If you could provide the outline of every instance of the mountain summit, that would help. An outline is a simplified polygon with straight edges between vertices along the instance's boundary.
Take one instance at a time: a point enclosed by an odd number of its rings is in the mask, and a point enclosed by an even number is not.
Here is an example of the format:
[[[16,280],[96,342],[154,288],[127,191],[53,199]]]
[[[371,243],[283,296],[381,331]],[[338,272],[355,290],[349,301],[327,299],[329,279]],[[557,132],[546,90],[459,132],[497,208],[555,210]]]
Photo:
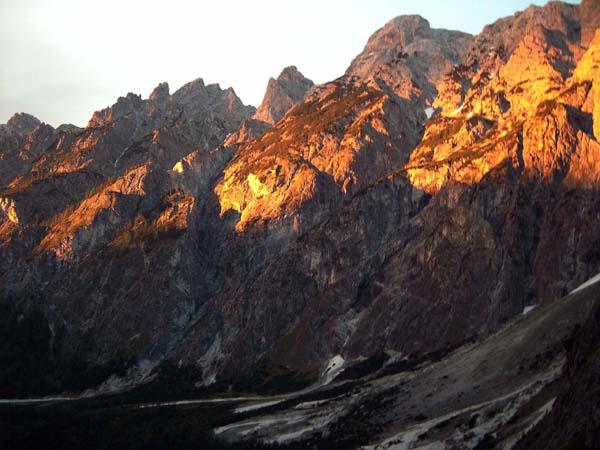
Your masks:
[[[314,86],[313,82],[302,75],[295,66],[290,66],[283,69],[283,70],[276,80],[272,78],[269,80],[263,101],[252,118],[273,125],[279,121],[288,110],[293,106],[301,102],[306,96],[310,89]]]
[[[397,17],[375,32],[369,39],[363,51],[352,62],[345,75],[364,81],[374,80],[385,84],[403,98],[419,98],[428,103],[432,102],[436,95],[436,86],[443,76],[461,61],[468,46],[472,39],[471,35],[462,32],[431,28],[427,20],[417,15]]]

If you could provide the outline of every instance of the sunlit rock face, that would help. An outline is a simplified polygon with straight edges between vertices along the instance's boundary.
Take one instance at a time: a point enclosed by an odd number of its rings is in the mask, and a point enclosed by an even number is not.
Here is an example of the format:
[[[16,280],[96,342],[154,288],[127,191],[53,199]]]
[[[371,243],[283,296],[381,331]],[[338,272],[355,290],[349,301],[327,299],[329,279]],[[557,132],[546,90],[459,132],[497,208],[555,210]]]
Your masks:
[[[343,196],[349,196],[406,162],[409,150],[417,143],[415,112],[412,106],[398,98],[367,85],[357,86],[340,81],[331,83],[315,93],[285,116],[279,123],[260,138],[240,147],[233,162],[225,170],[223,179],[216,187],[215,192],[220,202],[222,216],[230,210],[240,215],[236,228],[241,231],[248,227],[275,222],[275,226],[284,225],[298,231],[312,226],[325,218]]]
[[[581,29],[581,41],[582,45],[588,45],[594,37],[596,31],[600,25],[600,3],[594,0],[582,0],[580,7]]]
[[[584,50],[580,43],[579,7],[554,1],[543,7],[533,6],[513,16],[501,19],[486,27],[470,44],[462,61],[445,75],[438,88],[439,94],[433,105],[441,109],[445,115],[483,111],[487,114],[498,115],[506,111],[508,103],[512,101],[527,102],[531,96],[536,102],[547,90],[558,87],[568,77]]]
[[[288,110],[295,105],[302,102],[311,88],[315,85],[313,82],[302,75],[295,66],[290,66],[283,70],[276,80],[271,78],[268,83],[267,89],[262,103],[252,118],[272,125],[279,121]]]
[[[553,76],[546,77],[537,68],[548,68],[548,52],[530,54],[526,74],[533,73],[542,86],[555,83],[556,87],[545,88],[542,94],[534,88],[524,89],[519,100],[515,91],[504,97],[508,100],[504,111],[482,107],[473,112],[473,105],[484,105],[491,99],[475,85],[467,93],[463,108],[446,116],[442,115],[429,122],[422,141],[412,154],[405,171],[414,186],[436,196],[419,218],[436,205],[437,229],[449,236],[440,208],[448,208],[448,219],[466,215],[471,219],[460,218],[471,237],[450,245],[460,254],[467,249],[462,264],[466,264],[473,252],[490,252],[482,259],[491,264],[476,284],[474,280],[450,292],[462,291],[478,284],[482,291],[489,292],[487,299],[495,303],[488,313],[510,315],[511,299],[521,298],[525,301],[548,301],[566,293],[572,287],[571,274],[593,274],[597,269],[597,238],[592,230],[599,225],[597,215],[600,148],[593,129],[595,104],[593,87],[598,59],[596,42],[592,42],[588,50],[568,72],[564,83]],[[497,77],[505,81],[509,73],[523,85],[536,83],[510,70],[513,60],[525,43],[530,43],[542,36],[537,25],[532,29],[533,37],[525,35],[522,43],[516,43],[513,55],[499,69]],[[451,264],[452,256],[432,264],[439,250],[430,250],[416,257],[429,265],[427,272],[436,277],[435,267]],[[475,233],[481,233],[488,228],[488,237],[478,235],[476,248],[469,244]],[[421,225],[433,232],[430,221],[422,221]],[[542,11],[551,15],[556,5],[551,5]],[[472,268],[458,277],[477,272]],[[555,39],[561,40],[561,35],[554,29]],[[484,219],[478,226],[473,222]]]
[[[510,160],[514,167],[529,168],[536,172],[547,173],[552,170],[550,161],[542,155],[535,156],[536,152],[546,153],[555,159],[557,147],[569,155],[573,150],[575,137],[569,123],[569,109],[559,105],[571,101],[562,94],[576,88],[581,77],[578,73],[590,71],[583,68],[593,56],[593,45],[582,59],[584,49],[579,43],[578,7],[552,2],[544,8],[532,7],[514,17],[501,20],[485,28],[481,35],[476,38],[466,58],[469,64],[457,66],[439,85],[440,94],[434,104],[443,111],[441,115],[429,123],[422,141],[411,156],[408,172],[414,184],[431,193],[437,192],[449,180],[470,184],[477,183],[494,168]],[[571,136],[559,134],[561,124],[571,131]],[[550,142],[555,136],[565,140],[562,144]]]
[[[24,392],[16,382],[0,384],[6,392],[37,393],[94,386],[114,374],[137,381],[167,373],[193,384],[235,383],[248,374],[258,378],[272,376],[265,367],[293,375],[301,384],[315,380],[335,355],[348,362],[384,352],[416,354],[451,348],[493,331],[528,305],[552,301],[600,269],[600,199],[597,195],[600,169],[599,37],[586,44],[582,39],[579,6],[551,3],[496,22],[475,37],[458,32],[435,30],[420,16],[398,17],[376,32],[342,78],[316,87],[294,68],[287,68],[269,86],[260,110],[243,105],[232,90],[194,80],[173,94],[161,83],[146,100],[131,93],[93,116],[85,130],[64,126],[55,131],[25,115],[0,128],[0,139],[10,143],[2,148],[0,203],[0,296],[8,312],[2,326],[11,331],[20,315],[33,311],[47,350],[19,375],[43,369],[49,376]],[[0,362],[15,356],[0,346]]]
[[[472,37],[466,33],[431,28],[427,19],[416,16],[401,16],[392,20],[370,37],[363,51],[352,62],[345,75],[350,78],[357,78],[363,82],[373,80],[386,85],[402,98],[417,100],[430,104],[436,97],[436,85],[444,74],[454,67],[463,57]]]

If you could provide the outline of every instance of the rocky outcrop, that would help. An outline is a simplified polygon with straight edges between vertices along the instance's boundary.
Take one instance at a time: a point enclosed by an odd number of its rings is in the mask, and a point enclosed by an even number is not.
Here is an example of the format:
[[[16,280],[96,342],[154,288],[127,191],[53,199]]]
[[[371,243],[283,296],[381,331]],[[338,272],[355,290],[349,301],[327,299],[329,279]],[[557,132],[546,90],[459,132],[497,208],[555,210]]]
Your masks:
[[[314,85],[312,81],[304,77],[295,66],[285,67],[277,79],[271,78],[268,83],[266,91],[262,102],[253,117],[253,119],[273,125],[281,119],[287,111],[297,104],[303,101],[310,90]]]
[[[215,148],[248,117],[254,112],[254,108],[244,106],[231,89],[223,91],[216,85],[207,86],[199,79],[186,85],[170,97],[167,83],[160,84],[146,101],[133,94],[122,97],[111,107],[95,113],[85,130],[65,126],[56,131],[44,124],[39,124],[26,134],[18,135],[10,131],[5,132],[0,139],[11,139],[13,151],[2,159],[6,179],[4,197],[18,197],[17,202],[25,207],[47,212],[31,216],[36,220],[43,220],[77,202],[92,188],[114,176],[120,176],[132,167],[152,161],[167,171],[181,158],[195,150],[209,151]],[[46,196],[55,191],[59,192],[41,207],[35,206],[39,195]],[[66,179],[79,180],[67,189],[60,188]],[[5,126],[8,131],[15,128],[16,119]],[[33,125],[32,119],[28,119],[28,124]],[[28,130],[23,125],[19,129]]]

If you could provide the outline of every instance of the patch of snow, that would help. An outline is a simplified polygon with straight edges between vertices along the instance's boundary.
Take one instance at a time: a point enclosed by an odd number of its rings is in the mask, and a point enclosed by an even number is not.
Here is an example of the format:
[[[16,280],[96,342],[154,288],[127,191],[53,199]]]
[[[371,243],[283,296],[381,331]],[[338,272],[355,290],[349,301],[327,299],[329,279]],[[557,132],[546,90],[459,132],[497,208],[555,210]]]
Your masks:
[[[522,431],[514,436],[506,442],[505,446],[507,450],[512,449],[516,443],[520,441],[523,436],[524,436],[540,422],[552,409],[554,405],[556,398],[553,398],[534,413],[537,415],[531,423]]]
[[[217,334],[212,342],[210,347],[202,357],[197,360],[197,364],[203,369],[203,375],[202,380],[196,383],[195,386],[197,387],[210,385],[216,382],[216,362],[222,357],[221,344],[221,338],[220,334]]]
[[[585,282],[575,289],[570,292],[570,294],[575,294],[573,293],[579,292],[588,287],[599,282],[600,280],[600,273]]]
[[[430,119],[433,115],[435,113],[435,109],[431,106],[426,108],[425,109],[424,111],[427,117],[427,119]]]
[[[218,435],[232,431],[236,434],[241,437],[258,432],[274,425],[280,425],[287,426],[296,424],[305,421],[306,418],[303,414],[295,417],[287,415],[279,415],[275,416],[266,416],[240,422],[236,422],[213,429],[213,434]]]
[[[41,403],[71,401],[77,400],[81,397],[44,397],[40,398],[15,399],[0,399],[0,404],[19,404],[24,405]]]
[[[326,404],[340,399],[344,397],[344,394],[341,395],[321,400],[311,401],[300,403],[294,406],[294,409],[299,410],[310,409],[314,409]]]
[[[171,401],[160,402],[146,403],[137,405],[138,409],[154,408],[159,407],[188,405],[201,404],[224,403],[228,403],[242,401],[246,401],[259,400],[261,397],[231,397],[229,398],[222,398],[200,399],[187,400]]]
[[[522,315],[526,315],[527,314],[537,307],[539,305],[529,305],[525,306],[522,312]]]
[[[392,364],[399,362],[403,360],[408,360],[408,359],[403,353],[387,349],[389,350],[385,350],[385,352],[389,357],[389,359],[385,362],[383,367],[386,367]]]
[[[463,109],[465,105],[465,102],[463,102],[459,108],[458,108],[454,111],[453,111],[451,115],[456,115],[460,113]]]
[[[312,434],[318,430],[322,430],[328,425],[334,421],[339,420],[344,409],[345,408],[336,408],[323,415],[320,414],[304,416],[300,416],[294,419],[294,423],[301,423],[301,427],[295,430],[285,429],[271,437],[264,439],[265,442],[270,443],[285,444],[299,439],[306,434]]]
[[[328,384],[332,381],[340,374],[344,367],[345,363],[344,359],[341,355],[337,355],[330,359],[324,372],[323,373],[323,383],[324,385]]]
[[[283,444],[288,443],[292,441],[297,440],[302,437],[303,434],[314,432],[314,427],[306,427],[295,431],[278,435],[276,440],[269,441],[279,444]]]
[[[116,175],[117,170],[117,166],[120,160],[124,157],[126,152],[129,150],[129,146],[128,146],[126,147],[125,147],[121,154],[117,157],[113,163],[114,171]]]
[[[237,408],[234,411],[234,413],[242,413],[261,409],[281,403],[286,400],[285,398],[283,399],[275,400],[259,403],[246,406]]]
[[[294,406],[294,409],[300,410],[305,409],[313,409],[318,407],[327,402],[329,400],[319,400],[321,401],[316,401],[306,402],[300,403]]]
[[[219,427],[214,429],[213,432],[216,436],[230,430],[234,429],[245,428],[251,428],[251,430],[257,430],[263,427],[267,427],[268,426],[279,422],[279,419],[262,419],[258,420],[246,421],[240,423],[234,422],[234,423]],[[244,432],[240,434],[247,434],[247,432]]]

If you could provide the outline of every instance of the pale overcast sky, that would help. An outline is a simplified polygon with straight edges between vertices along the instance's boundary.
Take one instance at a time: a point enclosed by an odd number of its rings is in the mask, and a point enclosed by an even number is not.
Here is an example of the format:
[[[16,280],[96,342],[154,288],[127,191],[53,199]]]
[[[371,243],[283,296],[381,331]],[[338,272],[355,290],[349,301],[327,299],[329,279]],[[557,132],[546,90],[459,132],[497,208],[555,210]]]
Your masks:
[[[531,3],[544,4],[545,0],[452,0],[221,0],[215,1],[157,0],[0,0],[0,123],[5,123],[14,112],[28,112],[55,126],[68,122],[84,126],[94,111],[112,104],[118,96],[134,91],[145,98],[160,81],[168,81],[172,92],[185,83],[201,76],[206,83],[218,83],[224,88],[232,86],[245,103],[257,106],[262,99],[268,78],[277,76],[283,67],[295,64],[303,74],[319,84],[341,76],[354,56],[360,52],[371,34],[393,17],[404,14],[419,14],[428,19],[433,27],[457,29],[477,34],[485,24],[525,8]]]

